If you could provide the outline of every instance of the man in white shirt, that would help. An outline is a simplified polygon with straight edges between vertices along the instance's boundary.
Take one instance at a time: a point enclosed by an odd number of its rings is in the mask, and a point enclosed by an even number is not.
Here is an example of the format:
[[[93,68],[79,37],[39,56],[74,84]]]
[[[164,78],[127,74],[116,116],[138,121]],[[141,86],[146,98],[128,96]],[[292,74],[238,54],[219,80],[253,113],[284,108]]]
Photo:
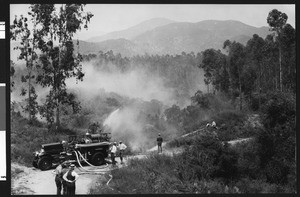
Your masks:
[[[111,152],[110,150],[111,154],[112,165],[115,165],[116,164],[115,159],[117,149],[116,144],[116,142],[114,142],[111,148]]]
[[[70,166],[69,172],[68,170],[63,176],[63,178],[66,182],[67,190],[67,195],[75,195],[75,191],[76,187],[75,188],[75,183],[79,177],[79,175],[74,171],[75,167],[74,163],[73,165],[72,163]]]
[[[121,140],[119,143],[118,149],[119,147],[120,152],[120,156],[121,164],[123,164],[123,155],[124,151],[127,147],[124,143],[123,144]]]

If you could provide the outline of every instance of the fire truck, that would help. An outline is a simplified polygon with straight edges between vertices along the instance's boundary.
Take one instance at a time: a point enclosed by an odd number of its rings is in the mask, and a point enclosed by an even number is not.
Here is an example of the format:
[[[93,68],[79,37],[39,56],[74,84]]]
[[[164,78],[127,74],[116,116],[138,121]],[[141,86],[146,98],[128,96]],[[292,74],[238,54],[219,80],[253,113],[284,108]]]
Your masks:
[[[101,165],[105,163],[105,158],[108,157],[110,147],[111,143],[109,142],[110,138],[109,133],[102,133],[98,134],[89,134],[90,141],[87,143],[85,140],[88,135],[72,135],[68,136],[68,140],[54,143],[44,144],[41,146],[41,150],[34,152],[33,167],[43,170],[48,170],[62,162],[66,161],[73,162],[78,162],[87,161],[93,165],[97,166]]]

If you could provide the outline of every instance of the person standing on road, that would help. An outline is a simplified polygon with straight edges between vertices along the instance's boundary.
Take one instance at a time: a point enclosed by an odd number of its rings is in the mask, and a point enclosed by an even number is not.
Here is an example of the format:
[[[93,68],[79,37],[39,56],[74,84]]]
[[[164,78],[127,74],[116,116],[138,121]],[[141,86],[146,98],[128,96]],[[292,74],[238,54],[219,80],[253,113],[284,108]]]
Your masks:
[[[115,158],[117,149],[116,144],[118,143],[114,142],[112,147],[111,148],[111,155],[112,165],[115,165],[116,163]]]
[[[162,145],[163,139],[160,134],[159,132],[157,140],[158,149],[158,153],[161,152],[162,154]]]
[[[76,188],[75,183],[79,177],[79,175],[74,171],[75,167],[75,165],[73,164],[71,164],[69,170],[63,175],[63,179],[66,181],[67,191],[67,195],[75,195],[75,192]]]
[[[62,186],[63,191],[63,195],[66,195],[67,193],[67,187],[66,182],[63,178],[63,175],[68,172],[69,164],[68,162],[64,162],[63,165],[62,171],[61,172]]]
[[[61,195],[62,185],[62,178],[61,174],[64,164],[61,162],[56,168],[56,169],[51,172],[54,174],[55,174],[55,181],[57,189],[57,195]]]
[[[124,143],[123,144],[121,140],[119,143],[119,146],[118,146],[120,153],[119,151],[120,156],[119,154],[120,158],[121,164],[123,164],[123,155],[124,151],[127,147]]]

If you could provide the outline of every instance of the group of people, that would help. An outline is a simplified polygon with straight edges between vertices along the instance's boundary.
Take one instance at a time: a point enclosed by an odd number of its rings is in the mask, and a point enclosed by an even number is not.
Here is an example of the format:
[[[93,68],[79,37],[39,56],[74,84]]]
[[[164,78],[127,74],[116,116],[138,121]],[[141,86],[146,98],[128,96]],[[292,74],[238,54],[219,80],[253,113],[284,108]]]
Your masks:
[[[119,150],[119,155],[121,163],[122,164],[123,164],[123,160],[124,150],[128,147],[121,141],[119,141],[119,145],[117,145],[117,142],[114,142],[110,150],[111,155],[112,165],[115,165],[116,163],[115,159],[117,151]]]
[[[61,191],[63,191],[63,195],[75,195],[75,191],[76,187],[75,188],[75,183],[79,177],[79,176],[74,170],[76,165],[65,162],[61,162],[56,168],[53,172],[55,175],[55,181],[57,189],[57,195],[61,195]]]
[[[214,121],[211,122],[213,123],[208,123],[207,122],[206,127],[210,127],[217,128],[216,122]]]

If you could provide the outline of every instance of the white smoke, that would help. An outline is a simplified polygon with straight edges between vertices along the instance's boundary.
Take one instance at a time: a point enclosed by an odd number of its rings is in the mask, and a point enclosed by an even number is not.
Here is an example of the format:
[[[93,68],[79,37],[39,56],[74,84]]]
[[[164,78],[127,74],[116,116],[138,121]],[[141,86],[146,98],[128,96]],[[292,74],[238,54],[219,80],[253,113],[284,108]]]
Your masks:
[[[137,110],[133,107],[124,107],[124,108],[113,111],[107,118],[102,125],[106,128],[108,128],[111,133],[112,139],[116,140],[120,140],[123,141],[129,144],[133,151],[138,151],[145,148],[149,144],[149,140],[147,134],[144,132],[143,127],[143,123],[138,121],[138,110]]]
[[[174,89],[167,87],[163,78],[153,74],[145,69],[132,69],[122,73],[116,66],[111,64],[95,66],[93,62],[84,62],[82,67],[85,75],[83,81],[76,83],[75,79],[69,79],[66,81],[67,87],[76,91],[81,102],[87,102],[93,98],[99,98],[104,89],[106,93],[113,92],[124,97],[144,101],[148,101],[157,100],[164,104],[164,107],[179,103],[176,99]],[[141,112],[145,112],[138,103],[132,103],[110,112],[110,113],[103,122],[103,126],[109,129],[113,140],[121,140],[127,143],[134,150],[144,150],[155,144],[156,140],[156,136],[159,132],[163,135],[164,131],[158,131],[154,126],[150,128],[147,122],[140,117]],[[171,132],[170,136],[176,133],[176,129],[169,127],[170,131],[166,131],[165,133]],[[162,113],[164,109],[160,109],[160,113]],[[185,103],[189,104],[189,100]],[[163,114],[157,114],[160,116]]]
[[[131,98],[136,98],[141,99],[145,101],[151,101],[153,98],[160,101],[167,105],[171,105],[175,103],[173,92],[173,89],[165,87],[164,82],[160,77],[151,75],[152,74],[148,72],[143,70],[133,70],[123,73],[116,70],[112,72],[108,71],[101,71],[93,66],[92,63],[84,63],[83,68],[83,72],[85,73],[84,80],[81,82],[76,83],[75,79],[69,79],[66,81],[67,87],[71,88],[79,89],[81,94],[88,98],[93,97],[97,95],[100,89],[103,89],[107,92],[114,92],[120,95],[125,96]]]

